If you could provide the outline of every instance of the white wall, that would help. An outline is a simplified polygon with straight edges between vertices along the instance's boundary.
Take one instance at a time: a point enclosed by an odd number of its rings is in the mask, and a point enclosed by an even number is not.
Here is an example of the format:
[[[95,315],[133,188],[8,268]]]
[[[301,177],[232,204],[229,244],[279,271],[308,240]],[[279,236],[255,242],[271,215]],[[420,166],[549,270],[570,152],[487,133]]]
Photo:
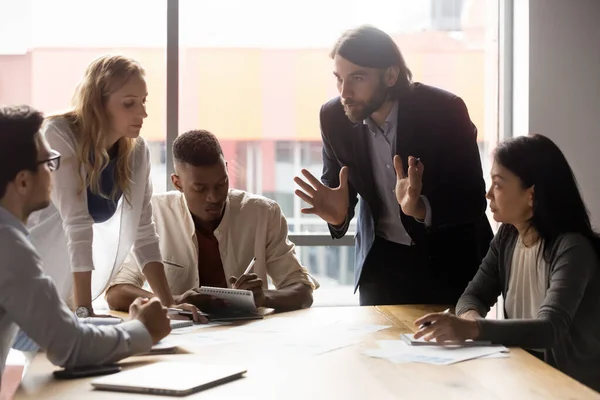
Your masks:
[[[515,36],[515,97],[529,95],[528,118],[519,118],[519,110],[515,109],[515,134],[530,133],[541,133],[551,138],[564,152],[575,173],[596,229],[600,230],[600,0],[529,0],[529,9],[522,13],[515,7],[515,32],[522,31],[523,26],[518,26],[519,17],[528,14],[529,36],[527,47],[529,51],[528,68],[528,83],[517,79],[527,67],[527,62],[517,64],[524,59],[518,52],[517,41],[523,43],[527,38]],[[518,121],[524,121],[526,126],[519,126]],[[513,0],[518,3],[524,0]]]

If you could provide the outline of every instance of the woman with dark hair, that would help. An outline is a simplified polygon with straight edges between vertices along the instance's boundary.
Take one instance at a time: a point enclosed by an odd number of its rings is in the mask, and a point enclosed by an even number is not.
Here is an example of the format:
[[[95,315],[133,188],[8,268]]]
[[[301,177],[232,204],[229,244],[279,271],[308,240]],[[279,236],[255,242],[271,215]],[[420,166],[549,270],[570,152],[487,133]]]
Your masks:
[[[491,173],[492,185],[487,194],[495,220],[502,223],[477,273],[459,300],[456,309],[456,316],[445,314],[429,314],[414,322],[420,328],[414,337],[440,341],[486,340],[510,346],[522,347],[567,374],[600,392],[600,239],[592,229],[587,209],[582,199],[573,173],[561,150],[546,136],[534,135],[529,137],[519,137],[503,143],[496,150]],[[483,319],[500,294],[504,299],[504,320]]]

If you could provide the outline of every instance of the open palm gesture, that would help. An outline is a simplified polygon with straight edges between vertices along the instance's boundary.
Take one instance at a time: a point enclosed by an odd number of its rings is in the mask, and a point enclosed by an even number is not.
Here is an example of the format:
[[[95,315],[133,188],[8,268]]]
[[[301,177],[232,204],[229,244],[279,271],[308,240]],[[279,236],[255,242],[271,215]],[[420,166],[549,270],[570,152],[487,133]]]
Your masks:
[[[415,157],[409,156],[408,161],[408,174],[405,175],[402,161],[400,156],[396,155],[393,160],[397,178],[395,192],[397,200],[404,214],[420,219],[424,219],[425,215],[425,207],[421,198],[422,184],[422,179],[424,168],[423,164]]]
[[[346,218],[349,204],[348,173],[348,168],[345,166],[341,168],[339,176],[340,184],[337,188],[330,188],[326,186],[307,170],[303,168],[302,173],[308,182],[299,177],[294,178],[295,183],[303,189],[301,190],[296,190],[294,194],[313,207],[308,208],[304,208],[300,211],[305,214],[315,214],[328,223],[332,225],[339,225],[343,224]]]

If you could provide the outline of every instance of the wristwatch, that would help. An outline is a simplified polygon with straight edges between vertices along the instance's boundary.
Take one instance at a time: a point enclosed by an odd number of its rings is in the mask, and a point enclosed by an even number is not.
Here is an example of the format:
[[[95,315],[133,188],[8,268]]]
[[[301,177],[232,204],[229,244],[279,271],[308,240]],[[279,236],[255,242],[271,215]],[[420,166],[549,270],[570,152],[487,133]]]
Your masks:
[[[79,306],[75,311],[75,315],[79,318],[87,318],[92,316],[93,312],[92,308],[91,307],[83,306]]]

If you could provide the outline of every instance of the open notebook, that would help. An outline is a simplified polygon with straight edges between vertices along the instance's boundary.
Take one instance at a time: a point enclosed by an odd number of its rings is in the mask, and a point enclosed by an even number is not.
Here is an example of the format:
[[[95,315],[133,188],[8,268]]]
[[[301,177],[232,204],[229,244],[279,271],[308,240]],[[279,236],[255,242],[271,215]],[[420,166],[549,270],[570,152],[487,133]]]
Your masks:
[[[263,314],[256,307],[252,291],[226,288],[202,286],[198,291],[199,293],[211,296],[215,298],[223,300],[227,303],[227,307],[220,310],[209,313],[208,319],[214,321],[248,320],[249,319],[259,319],[263,318]]]

